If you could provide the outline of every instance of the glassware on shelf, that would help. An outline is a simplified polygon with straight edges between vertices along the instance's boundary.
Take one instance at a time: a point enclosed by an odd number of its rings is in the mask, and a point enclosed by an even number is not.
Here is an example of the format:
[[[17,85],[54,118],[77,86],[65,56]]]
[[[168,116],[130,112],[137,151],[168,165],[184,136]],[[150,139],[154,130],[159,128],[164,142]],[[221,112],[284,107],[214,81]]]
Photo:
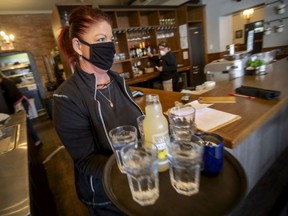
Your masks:
[[[151,38],[149,30],[153,28],[151,27],[134,27],[136,28],[131,28],[127,29],[127,35],[128,33],[127,38],[128,42],[139,41],[141,41],[146,40]]]
[[[159,20],[160,25],[175,25],[176,21],[176,19],[174,18],[163,18]]]
[[[157,27],[156,30],[156,38],[158,39],[169,38],[174,37],[174,29],[177,27],[173,26],[159,26],[161,27]]]

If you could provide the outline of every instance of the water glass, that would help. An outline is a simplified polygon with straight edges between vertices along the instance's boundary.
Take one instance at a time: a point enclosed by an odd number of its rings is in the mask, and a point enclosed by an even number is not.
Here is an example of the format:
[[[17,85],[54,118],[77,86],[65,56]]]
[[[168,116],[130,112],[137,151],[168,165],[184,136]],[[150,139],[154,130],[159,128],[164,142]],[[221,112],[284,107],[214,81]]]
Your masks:
[[[145,148],[140,145],[129,144],[125,146],[121,149],[121,156],[123,160],[124,168],[127,175],[128,180],[131,193],[134,201],[138,202],[142,206],[153,205],[159,197],[159,188],[158,167],[157,150]]]
[[[175,139],[181,140],[186,139],[190,139],[192,134],[193,135],[196,131],[195,121],[195,117],[196,109],[189,105],[179,105],[181,106],[176,106],[172,108],[168,109],[168,117],[170,125],[170,129],[172,137]]]
[[[193,138],[191,141],[183,140],[173,140],[169,143],[168,148],[168,156],[170,165],[169,169],[170,175],[170,180],[172,185],[177,192],[184,195],[189,196],[198,193],[199,189],[201,165],[203,152],[203,146],[199,137],[193,136]]]
[[[122,173],[125,173],[123,166],[123,162],[121,158],[120,153],[121,149],[128,144],[137,144],[137,128],[131,125],[122,125],[124,126],[119,126],[110,130],[109,132],[109,136],[111,141],[113,150],[119,169]]]
[[[169,126],[170,130],[171,138],[175,140],[185,140],[190,141],[192,136],[195,132],[195,130],[190,128],[192,127],[190,126],[181,126],[170,124]]]

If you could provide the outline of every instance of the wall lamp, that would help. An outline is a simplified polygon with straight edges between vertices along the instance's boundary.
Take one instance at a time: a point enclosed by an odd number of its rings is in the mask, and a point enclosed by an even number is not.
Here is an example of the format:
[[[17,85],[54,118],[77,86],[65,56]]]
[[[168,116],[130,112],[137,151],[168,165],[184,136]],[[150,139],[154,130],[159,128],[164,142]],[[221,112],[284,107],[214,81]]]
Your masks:
[[[14,45],[15,37],[13,34],[9,34],[9,35],[4,32],[5,31],[0,31],[0,46],[1,50],[9,50],[14,49]]]
[[[246,19],[247,19],[248,22],[249,20],[253,15],[254,13],[254,9],[252,8],[248,9],[247,9],[242,12],[242,16]]]

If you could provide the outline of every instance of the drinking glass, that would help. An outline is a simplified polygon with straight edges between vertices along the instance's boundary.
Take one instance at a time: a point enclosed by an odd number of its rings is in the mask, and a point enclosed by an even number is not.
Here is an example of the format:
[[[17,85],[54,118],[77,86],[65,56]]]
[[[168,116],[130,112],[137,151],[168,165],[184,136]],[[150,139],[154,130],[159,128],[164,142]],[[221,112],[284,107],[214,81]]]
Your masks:
[[[124,169],[123,168],[123,163],[121,159],[120,152],[122,148],[128,144],[137,144],[137,128],[131,125],[122,125],[124,126],[119,126],[110,130],[109,132],[109,136],[112,144],[113,151],[115,155],[116,161],[120,171],[123,173],[125,173]]]
[[[184,140],[182,139],[190,140],[192,135],[196,132],[195,119],[195,115],[196,109],[189,105],[180,105],[172,108],[168,109],[168,117],[170,125],[170,131],[173,138],[179,140]]]
[[[201,166],[203,151],[203,147],[200,138],[193,135],[192,141],[184,140],[173,140],[169,143],[168,148],[168,156],[170,165],[169,170],[171,183],[174,188],[178,193],[183,195],[190,196],[199,192],[200,176]]]
[[[144,145],[129,144],[125,146],[121,149],[121,155],[123,162],[125,171],[127,175],[130,190],[134,201],[138,202],[142,206],[153,205],[159,197],[159,188],[158,167],[157,150],[145,148]]]
[[[195,130],[190,128],[192,127],[190,126],[181,126],[170,124],[169,126],[171,137],[172,139],[177,140],[187,140],[187,141],[191,140],[192,135],[195,133]]]

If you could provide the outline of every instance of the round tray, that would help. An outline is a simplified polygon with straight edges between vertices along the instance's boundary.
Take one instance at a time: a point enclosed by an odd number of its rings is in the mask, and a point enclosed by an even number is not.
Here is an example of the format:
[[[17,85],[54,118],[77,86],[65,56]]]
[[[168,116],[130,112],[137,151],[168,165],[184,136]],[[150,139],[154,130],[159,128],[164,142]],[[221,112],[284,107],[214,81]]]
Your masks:
[[[177,193],[171,185],[169,175],[169,170],[163,173],[159,173],[159,182],[160,196],[154,205],[144,207],[135,202],[132,197],[129,187],[127,177],[119,171],[114,155],[113,154],[105,166],[104,183],[104,187],[107,194],[111,200],[120,210],[129,215],[145,216],[150,215],[181,216],[202,215],[224,215],[232,211],[242,199],[245,195],[247,187],[247,181],[245,173],[239,162],[229,153],[225,150],[225,155],[224,166],[222,172],[216,176],[207,176],[201,175],[199,193],[191,196],[185,196]]]

